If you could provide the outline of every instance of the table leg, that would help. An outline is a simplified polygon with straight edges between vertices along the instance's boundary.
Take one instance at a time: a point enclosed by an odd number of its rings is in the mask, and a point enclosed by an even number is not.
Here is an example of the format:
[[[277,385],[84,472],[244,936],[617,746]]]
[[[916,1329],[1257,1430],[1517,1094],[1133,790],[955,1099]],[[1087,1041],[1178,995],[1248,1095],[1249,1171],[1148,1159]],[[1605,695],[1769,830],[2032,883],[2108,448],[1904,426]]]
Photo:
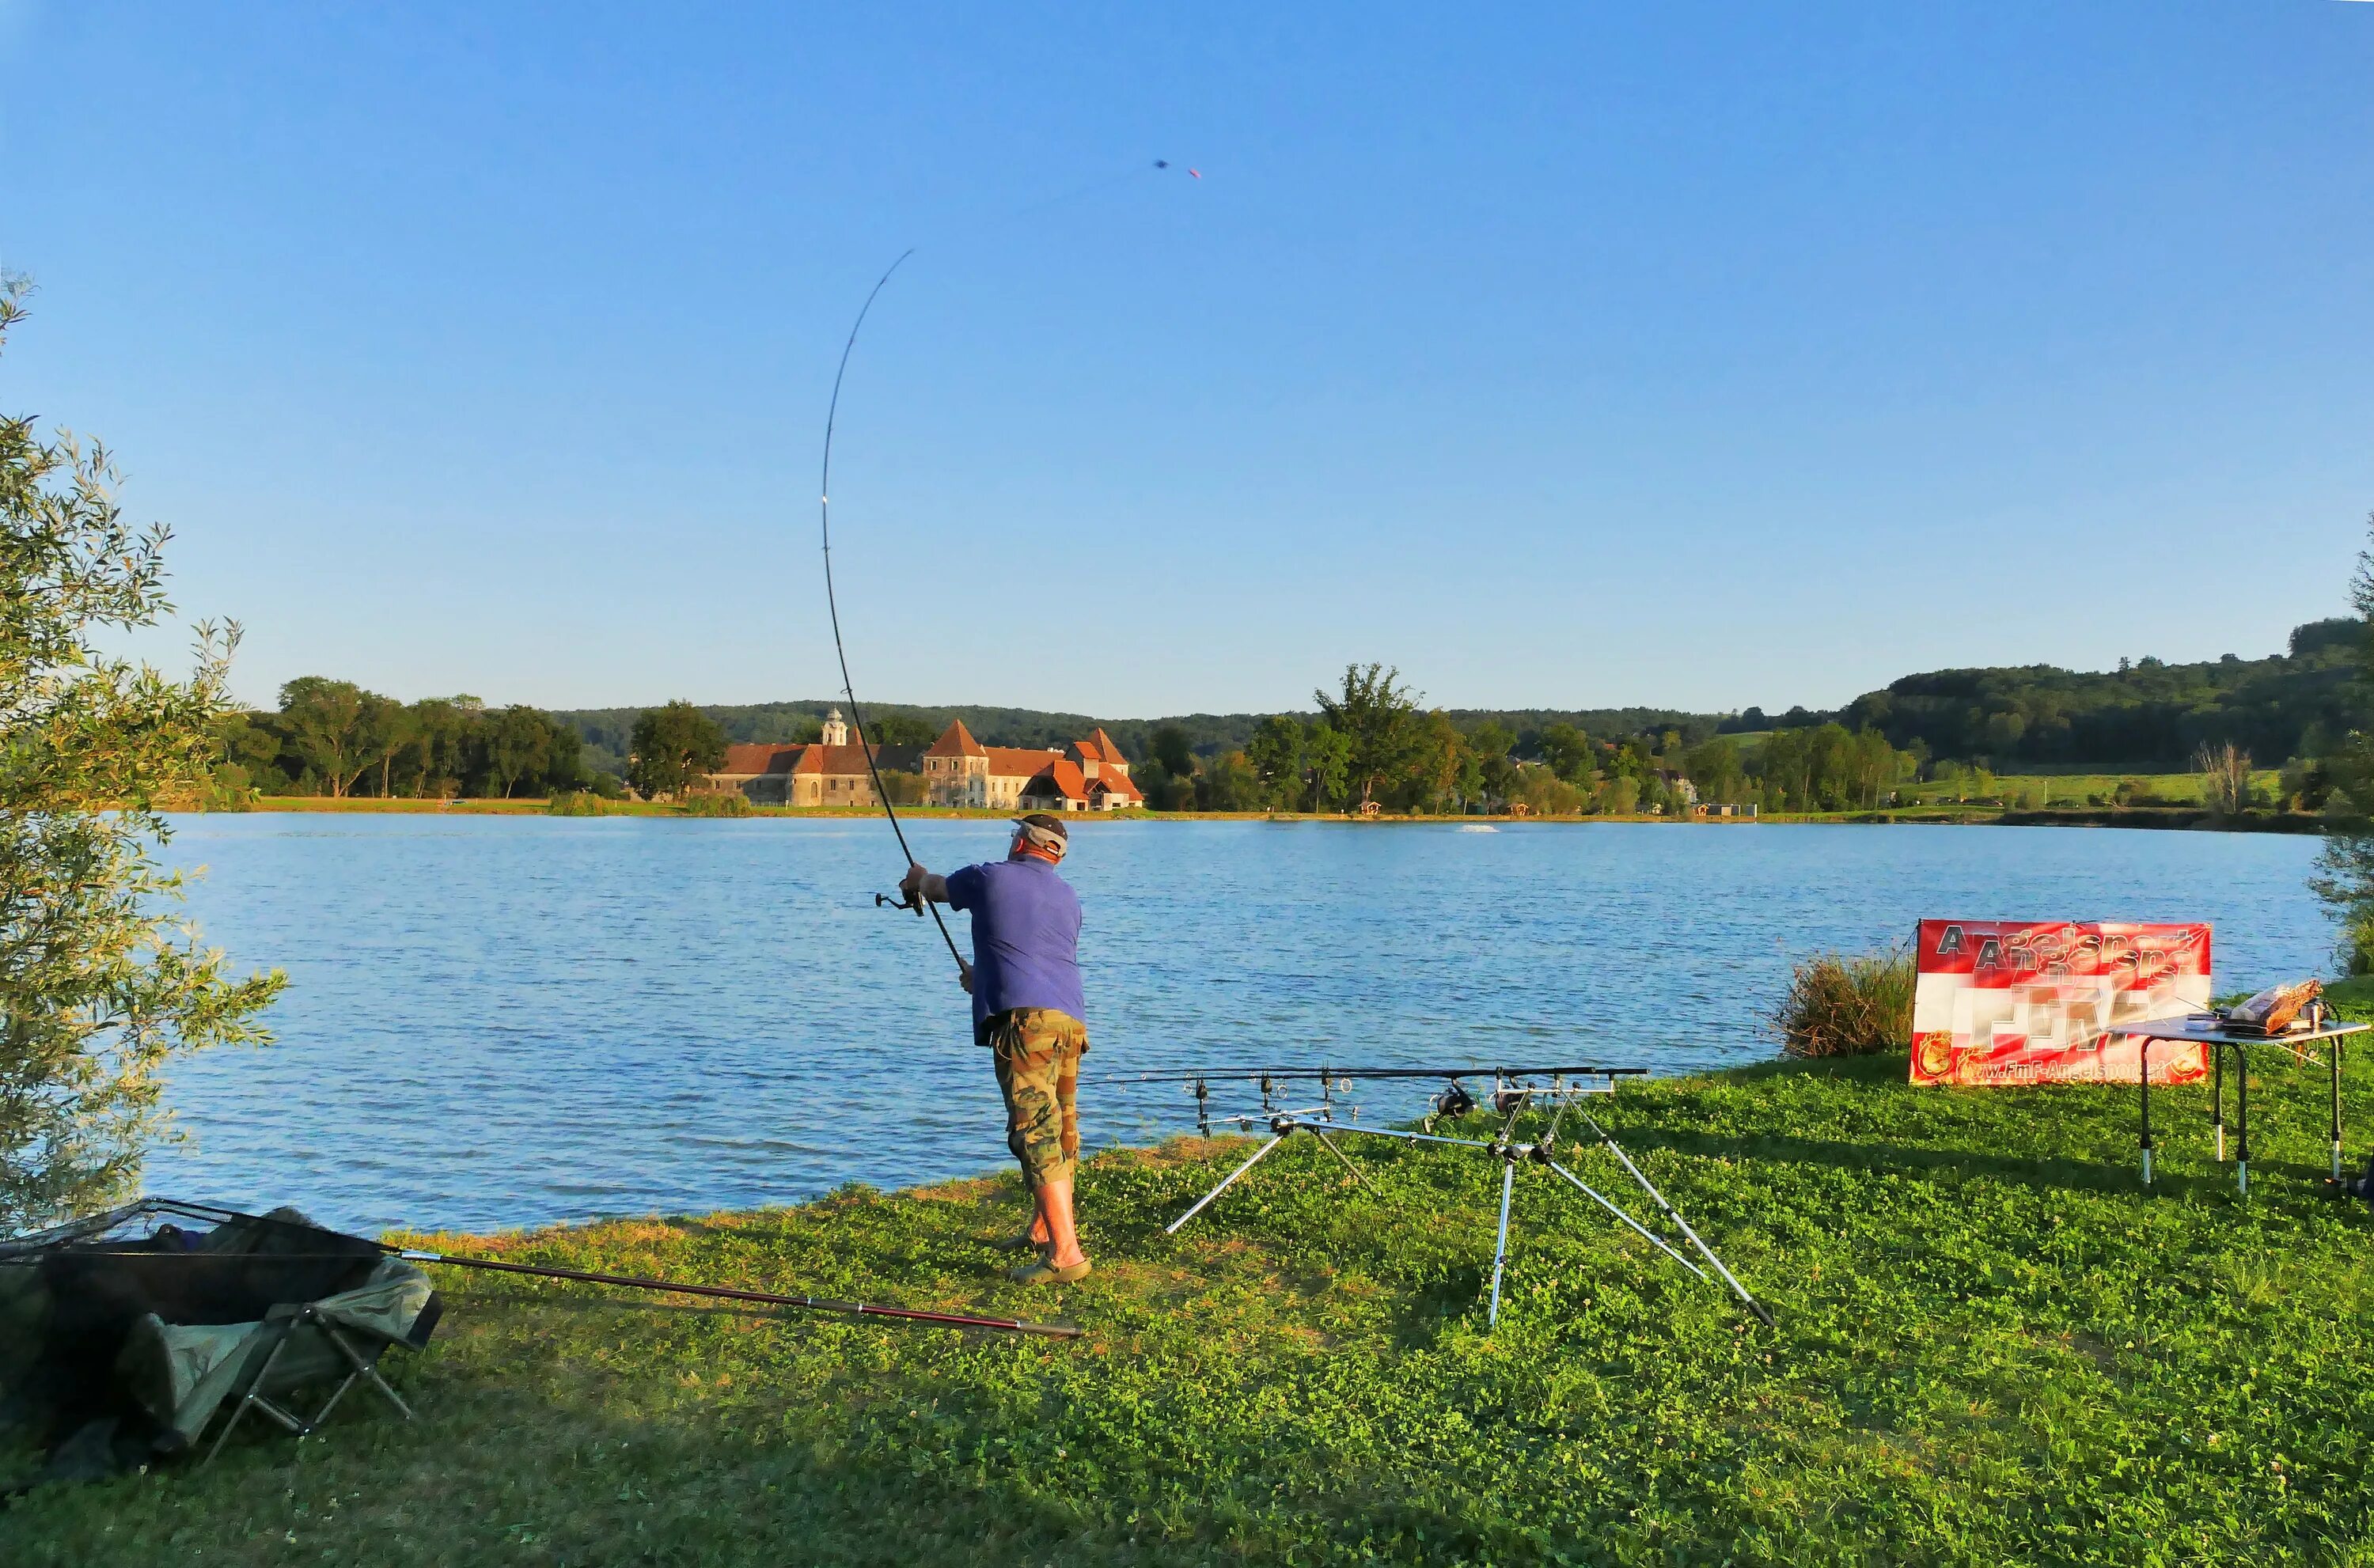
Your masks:
[[[2153,1141],[2149,1108],[2149,1073],[2148,1056],[2151,1038],[2146,1036],[2138,1037],[2139,1052],[2139,1095],[2141,1120],[2140,1144],[2143,1185],[2148,1189],[2153,1178]]]
[[[2248,1168],[2251,1156],[2248,1122],[2248,1094],[2249,1068],[2247,1048],[2237,1044],[2236,1048],[2238,1056],[2237,1091],[2237,1157],[2238,1190],[2243,1198],[2248,1198]]]
[[[2221,1044],[2212,1043],[2210,1047],[2213,1058],[2213,1110],[2212,1118],[2215,1158],[2217,1163],[2224,1163],[2226,1156],[2226,1138],[2223,1107],[2223,1062],[2224,1049]]]
[[[2341,1178],[2343,1137],[2342,1116],[2342,1054],[2345,1044],[2340,1036],[2329,1041],[2331,1059],[2332,1174],[2335,1182]]]

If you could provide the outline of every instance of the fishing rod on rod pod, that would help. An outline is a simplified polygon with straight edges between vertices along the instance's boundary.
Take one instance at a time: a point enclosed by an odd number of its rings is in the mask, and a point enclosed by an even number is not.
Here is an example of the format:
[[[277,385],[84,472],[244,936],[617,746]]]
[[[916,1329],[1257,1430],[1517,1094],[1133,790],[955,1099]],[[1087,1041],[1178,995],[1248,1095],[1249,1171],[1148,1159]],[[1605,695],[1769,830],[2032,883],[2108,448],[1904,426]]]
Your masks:
[[[1639,1066],[1576,1065],[1545,1067],[1475,1065],[1453,1067],[1271,1067],[1257,1065],[1239,1065],[1125,1075],[1101,1081],[1106,1084],[1168,1082],[1189,1082],[1205,1080],[1248,1081],[1263,1077],[1309,1081],[1389,1080],[1443,1080],[1487,1077],[1508,1079],[1547,1077],[1628,1077],[1646,1075],[1649,1070]]]
[[[1227,1066],[1126,1075],[1099,1081],[1107,1089],[1152,1084],[1187,1084],[1195,1099],[1199,1129],[1208,1136],[1214,1119],[1209,1113],[1212,1082],[1258,1084],[1264,1113],[1274,1109],[1274,1097],[1285,1085],[1298,1081],[1317,1083],[1323,1101],[1332,1104],[1334,1094],[1351,1093],[1357,1082],[1439,1082],[1444,1086],[1430,1101],[1435,1115],[1463,1116],[1478,1103],[1463,1081],[1479,1078],[1492,1079],[1491,1104],[1501,1110],[1511,1094],[1522,1094],[1528,1082],[1545,1078],[1560,1086],[1571,1081],[1599,1094],[1613,1094],[1620,1079],[1645,1077],[1648,1068],[1588,1064],[1559,1066],[1363,1067],[1303,1066],[1298,1067]]]

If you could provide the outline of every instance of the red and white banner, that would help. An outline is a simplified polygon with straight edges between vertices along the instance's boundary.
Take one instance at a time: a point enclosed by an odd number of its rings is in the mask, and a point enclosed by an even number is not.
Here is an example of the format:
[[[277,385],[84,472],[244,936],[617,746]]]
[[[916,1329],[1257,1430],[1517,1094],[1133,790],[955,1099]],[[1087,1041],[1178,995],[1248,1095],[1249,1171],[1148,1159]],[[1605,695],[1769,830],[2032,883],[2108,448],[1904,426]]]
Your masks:
[[[2141,1057],[2139,1042],[2118,1025],[2207,1011],[2211,997],[2211,928],[2206,924],[1923,920],[1918,925],[1910,1082],[1969,1085],[2071,1082],[2136,1082]],[[2154,1084],[2195,1082],[2209,1071],[2206,1046],[2154,1042],[2149,1056]]]

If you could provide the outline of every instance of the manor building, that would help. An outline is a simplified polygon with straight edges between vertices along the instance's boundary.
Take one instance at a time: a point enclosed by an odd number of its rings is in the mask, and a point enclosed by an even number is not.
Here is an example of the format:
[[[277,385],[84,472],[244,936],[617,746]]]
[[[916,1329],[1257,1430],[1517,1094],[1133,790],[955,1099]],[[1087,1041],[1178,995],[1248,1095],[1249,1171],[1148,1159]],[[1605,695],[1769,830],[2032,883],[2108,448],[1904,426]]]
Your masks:
[[[1103,729],[1061,748],[1038,749],[983,746],[960,721],[954,721],[923,755],[926,799],[933,804],[1000,810],[1064,812],[1117,810],[1143,804],[1143,795],[1129,779],[1130,765]]]
[[[1063,747],[1040,749],[982,746],[960,721],[952,722],[928,749],[906,744],[870,747],[876,768],[923,776],[927,804],[1016,811],[1111,811],[1143,804],[1143,795],[1129,779],[1130,765],[1103,729]],[[711,789],[737,790],[756,803],[802,807],[879,805],[865,746],[851,742],[848,725],[837,708],[827,716],[819,742],[805,743],[750,743],[729,745],[721,768],[706,777]]]
[[[819,742],[805,743],[747,743],[729,745],[721,768],[706,777],[711,789],[738,790],[756,803],[800,807],[878,805],[866,754],[872,750],[874,766],[884,771],[918,772],[923,749],[915,745],[861,745],[851,742],[849,727],[836,708],[827,716]]]

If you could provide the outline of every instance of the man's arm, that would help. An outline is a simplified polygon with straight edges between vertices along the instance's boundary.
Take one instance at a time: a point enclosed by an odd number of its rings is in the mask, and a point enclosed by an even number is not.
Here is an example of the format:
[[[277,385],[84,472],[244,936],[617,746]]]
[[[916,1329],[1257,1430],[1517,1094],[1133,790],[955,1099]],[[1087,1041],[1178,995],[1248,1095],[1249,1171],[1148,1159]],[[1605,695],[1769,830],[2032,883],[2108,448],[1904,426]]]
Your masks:
[[[934,903],[951,904],[946,879],[927,870],[919,863],[911,862],[900,884],[900,892],[912,902],[919,891],[924,900]],[[970,994],[973,989],[972,966],[958,954],[959,984]]]

